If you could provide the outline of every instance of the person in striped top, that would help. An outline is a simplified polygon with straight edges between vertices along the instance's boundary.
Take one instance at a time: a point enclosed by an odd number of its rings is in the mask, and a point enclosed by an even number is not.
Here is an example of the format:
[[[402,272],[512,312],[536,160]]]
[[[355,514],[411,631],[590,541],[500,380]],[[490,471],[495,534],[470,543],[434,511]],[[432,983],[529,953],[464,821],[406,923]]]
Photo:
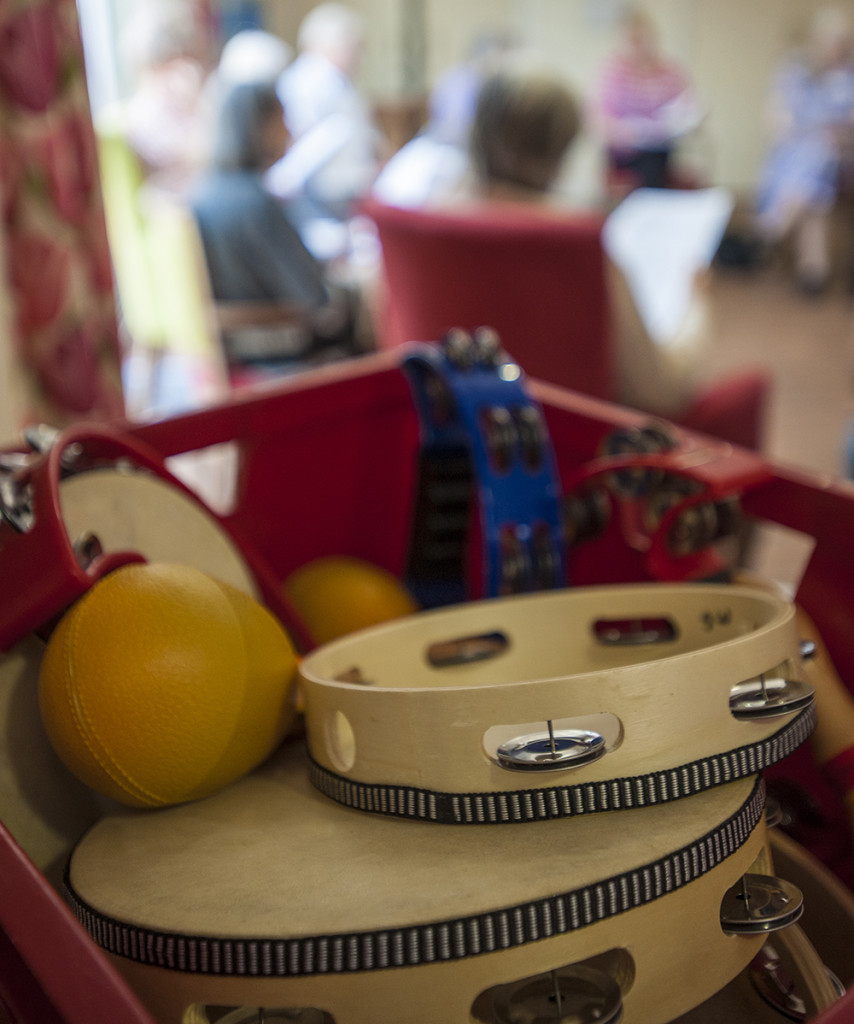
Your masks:
[[[595,111],[604,136],[610,172],[636,186],[662,188],[670,186],[670,157],[676,141],[699,125],[705,115],[698,96],[681,66],[661,52],[655,26],[646,14],[638,8],[631,8],[623,17],[621,25],[621,44],[603,67]]]

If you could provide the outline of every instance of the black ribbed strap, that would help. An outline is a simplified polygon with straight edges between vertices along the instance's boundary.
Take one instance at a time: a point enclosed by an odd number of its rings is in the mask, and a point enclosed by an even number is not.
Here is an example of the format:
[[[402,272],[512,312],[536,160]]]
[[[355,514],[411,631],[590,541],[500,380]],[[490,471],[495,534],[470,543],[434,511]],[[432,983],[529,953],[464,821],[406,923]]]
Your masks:
[[[592,884],[552,896],[470,916],[410,926],[349,933],[279,939],[267,937],[224,938],[173,933],[123,923],[97,911],[76,894],[66,874],[65,895],[78,918],[97,944],[113,954],[144,964],[189,973],[249,977],[291,977],[374,971],[452,961],[504,950],[571,932],[642,906],[680,888],[715,868],[745,844],[761,817],[765,800],[764,784],[758,780],[746,802],[732,816],[699,839],[655,861]]]
[[[764,740],[720,754],[711,755],[680,766],[636,776],[580,784],[495,792],[449,793],[397,785],[364,783],[344,778],[311,760],[309,773],[312,784],[326,796],[351,808],[373,813],[444,824],[510,824],[562,818],[610,810],[629,809],[659,804],[699,793],[725,783],[757,774],[791,754],[813,731],[816,719],[815,705],[811,704],[777,732]]]

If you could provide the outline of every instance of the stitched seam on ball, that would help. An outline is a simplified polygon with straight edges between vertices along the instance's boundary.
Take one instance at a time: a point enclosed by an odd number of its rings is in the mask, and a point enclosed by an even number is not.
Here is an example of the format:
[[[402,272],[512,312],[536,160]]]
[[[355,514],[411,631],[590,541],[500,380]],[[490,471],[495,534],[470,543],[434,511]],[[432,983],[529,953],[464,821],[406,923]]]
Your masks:
[[[109,753],[106,745],[96,730],[86,709],[82,692],[78,688],[76,701],[73,695],[72,678],[73,674],[71,666],[76,664],[76,657],[79,646],[78,634],[86,607],[85,603],[80,605],[73,619],[69,642],[71,658],[65,660],[68,667],[67,676],[67,694],[72,715],[78,727],[78,731],[90,753],[105,773],[115,782],[121,785],[125,783],[131,796],[145,798],[156,804],[162,804],[163,800],[138,783],[115,762]],[[100,746],[100,752],[90,741],[90,737]],[[83,598],[84,603],[92,590]]]

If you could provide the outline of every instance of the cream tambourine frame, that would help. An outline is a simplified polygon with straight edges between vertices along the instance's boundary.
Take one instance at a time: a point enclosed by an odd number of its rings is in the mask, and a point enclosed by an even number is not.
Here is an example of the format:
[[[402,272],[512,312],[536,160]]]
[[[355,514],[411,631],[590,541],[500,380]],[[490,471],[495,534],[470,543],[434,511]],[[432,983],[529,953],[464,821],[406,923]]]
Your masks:
[[[618,950],[627,965],[622,982],[625,1019],[655,1024],[673,1019],[723,987],[750,962],[767,935],[725,935],[720,919],[724,896],[746,873],[773,874],[763,814],[764,786],[752,777],[675,804],[545,823],[533,829],[444,827],[359,814],[327,800],[309,785],[302,746],[292,742],[251,775],[206,800],[148,813],[120,813],[99,821],[75,848],[66,877],[67,897],[82,923],[163,1024],[181,1024],[189,1004],[322,1007],[340,1024],[446,1024],[467,1021],[474,1002],[486,988]]]
[[[495,599],[421,613],[356,633],[318,648],[303,660],[300,671],[314,784],[331,798],[358,809],[444,823],[498,823],[530,821],[665,802],[760,771],[788,754],[807,737],[815,724],[809,689],[804,682],[793,604],[758,589],[726,585],[657,583],[566,590]],[[546,736],[549,722],[556,731],[579,726],[603,737],[604,754],[588,763],[545,771],[513,771],[500,764],[499,748],[511,737]],[[760,678],[804,691],[800,709],[753,720],[735,718],[729,706],[734,689],[758,686]],[[437,667],[430,661],[434,653],[497,637],[504,649],[490,658]],[[624,627],[634,640],[651,628],[672,636],[654,643],[612,643],[599,639]]]

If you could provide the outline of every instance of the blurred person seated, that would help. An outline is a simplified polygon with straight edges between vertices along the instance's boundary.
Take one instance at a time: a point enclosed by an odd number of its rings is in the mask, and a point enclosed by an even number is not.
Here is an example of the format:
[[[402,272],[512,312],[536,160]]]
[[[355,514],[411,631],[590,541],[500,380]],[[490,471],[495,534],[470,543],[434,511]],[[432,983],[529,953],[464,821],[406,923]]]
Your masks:
[[[474,116],[481,85],[486,78],[501,69],[519,48],[519,42],[511,33],[498,29],[487,29],[478,33],[471,44],[468,55],[462,63],[453,65],[440,74],[431,92],[431,120],[440,126],[443,135],[461,144],[466,142]]]
[[[262,82],[275,85],[281,75],[293,60],[293,49],[287,42],[276,35],[261,29],[244,29],[236,33],[227,40],[222,49],[216,72],[217,79],[225,86],[255,82]]]
[[[191,207],[198,225],[228,362],[232,370],[250,368],[255,376],[275,375],[352,354],[352,316],[348,295],[327,285],[321,267],[304,246],[283,205],[264,188],[263,174],[284,153],[289,138],[274,85],[261,83],[243,83],[231,87],[221,98],[209,169],[191,195]]]
[[[345,252],[349,245],[347,222],[353,216],[355,202],[367,194],[379,169],[380,137],[367,106],[354,83],[364,44],[364,25],[361,16],[340,3],[324,3],[314,8],[302,21],[298,35],[298,56],[279,78],[278,89],[292,143],[285,156],[270,169],[266,181],[271,192],[288,202],[292,219],[309,249],[320,259],[331,259]]]
[[[442,125],[431,119],[420,132],[389,159],[378,176],[372,189],[372,195],[383,203],[406,208],[415,208],[443,201],[461,187],[469,170],[466,139],[462,143],[444,133]]]
[[[760,175],[757,198],[758,221],[764,239],[772,246],[789,236],[793,239],[795,270],[800,288],[809,295],[820,294],[832,273],[828,235],[829,215],[839,193],[842,176],[854,163],[854,60],[852,56],[852,22],[847,13],[837,8],[823,8],[813,16],[805,46],[786,56],[772,86],[769,115],[772,143]]]
[[[238,31],[227,39],[222,47],[217,65],[209,77],[206,89],[206,99],[210,120],[209,136],[213,137],[216,131],[216,122],[222,99],[234,85],[249,83],[261,83],[275,87],[281,75],[293,59],[293,49],[288,43],[276,35],[262,29],[253,28]]]
[[[443,201],[461,187],[469,170],[468,141],[482,81],[502,67],[518,48],[515,38],[503,31],[484,31],[477,36],[465,61],[449,68],[439,77],[430,95],[428,121],[421,131],[388,160],[375,181],[372,193],[379,201],[402,207],[416,207]]]
[[[632,7],[621,17],[619,49],[607,60],[602,71],[594,104],[595,114],[604,138],[610,178],[631,187],[667,188],[672,184],[671,158],[678,140],[699,126],[704,116],[702,105],[684,70],[673,60],[661,52],[655,24],[640,8]]]
[[[206,161],[210,120],[206,99],[207,58],[199,41],[203,38],[190,3],[160,0],[154,3],[140,5],[126,24],[122,36],[122,53],[135,79],[135,86],[121,112],[126,139],[140,160],[143,172],[149,184],[169,193],[182,193],[202,170]]]
[[[481,87],[469,138],[473,194],[479,198],[494,201],[528,201],[547,205],[554,202],[553,190],[582,124],[580,107],[571,89],[557,77],[531,68],[523,61],[490,76]]]
[[[616,358],[617,394],[621,403],[669,417],[677,417],[690,403],[700,381],[704,355],[709,337],[709,314],[704,275],[729,218],[732,201],[717,190],[651,192],[638,193],[628,212],[617,208],[602,234],[610,259],[608,268]],[[549,216],[573,215],[555,188],[581,126],[580,109],[572,91],[559,79],[523,68],[493,75],[482,87],[471,133],[472,183],[470,197],[490,202],[525,203]],[[653,250],[657,267],[667,270],[653,280],[636,269],[652,260]],[[701,234],[685,245],[686,234],[678,225],[682,221]],[[658,201],[652,209],[644,201],[649,194]],[[662,288],[668,291],[664,307],[660,301]],[[690,214],[686,204],[693,198],[695,206]]]

